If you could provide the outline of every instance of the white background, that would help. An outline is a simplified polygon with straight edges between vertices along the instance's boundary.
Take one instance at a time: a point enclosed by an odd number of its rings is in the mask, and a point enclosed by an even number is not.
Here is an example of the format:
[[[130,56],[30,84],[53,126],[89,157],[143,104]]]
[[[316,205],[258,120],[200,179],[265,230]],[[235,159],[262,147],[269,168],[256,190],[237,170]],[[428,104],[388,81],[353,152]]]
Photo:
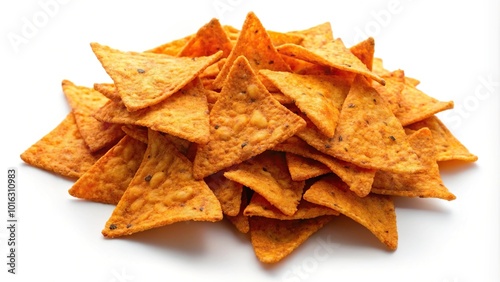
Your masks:
[[[2,1],[0,5],[1,139],[1,160],[4,180],[0,182],[1,221],[0,238],[0,281],[9,281],[214,281],[382,281],[426,281],[433,282],[500,281],[499,270],[499,148],[500,84],[499,58],[500,10],[498,1],[389,1],[253,1],[231,0],[183,1],[90,1],[74,0],[55,2],[48,9],[43,6],[51,0]],[[94,41],[124,50],[142,51],[194,32],[213,17],[217,17],[224,23],[240,28],[247,11],[254,11],[267,29],[281,31],[304,29],[326,21],[331,21],[335,35],[351,45],[369,35],[376,39],[376,56],[382,57],[388,69],[404,69],[407,75],[421,80],[420,89],[441,100],[453,100],[456,108],[440,115],[458,139],[480,158],[473,165],[443,166],[442,173],[445,184],[458,198],[454,201],[412,199],[396,201],[399,237],[399,250],[390,253],[366,229],[346,218],[340,217],[312,237],[288,258],[270,267],[258,262],[246,237],[239,234],[227,223],[181,223],[121,239],[105,240],[99,233],[114,207],[73,199],[67,192],[72,182],[22,163],[18,155],[58,124],[70,112],[60,87],[61,80],[68,79],[80,85],[92,86],[94,82],[111,82],[90,50],[89,43]],[[7,274],[7,218],[6,171],[9,166],[18,168],[18,276]]]

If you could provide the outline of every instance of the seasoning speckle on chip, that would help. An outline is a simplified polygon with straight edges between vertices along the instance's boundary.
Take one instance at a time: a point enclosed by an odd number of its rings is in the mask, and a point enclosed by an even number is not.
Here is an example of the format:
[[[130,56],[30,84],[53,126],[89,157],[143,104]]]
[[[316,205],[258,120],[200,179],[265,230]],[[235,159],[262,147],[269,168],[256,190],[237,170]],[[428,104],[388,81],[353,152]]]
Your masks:
[[[21,153],[21,159],[29,165],[75,180],[68,192],[72,197],[116,206],[101,231],[105,238],[121,237],[183,221],[203,221],[214,222],[226,219],[248,239],[259,262],[269,264],[281,261],[327,224],[336,225],[335,216],[342,214],[365,227],[390,251],[399,247],[394,199],[398,197],[433,198],[451,201],[457,198],[441,179],[438,162],[448,161],[475,162],[478,158],[465,147],[435,114],[453,108],[453,101],[440,101],[418,89],[420,80],[406,76],[402,69],[391,71],[384,68],[381,58],[375,57],[375,38],[371,37],[347,48],[340,38],[334,38],[329,21],[303,30],[283,32],[266,30],[255,13],[249,11],[240,29],[222,24],[214,17],[196,32],[145,51],[121,51],[96,42],[91,43],[91,49],[113,83],[94,83],[93,87],[79,86],[66,79],[62,80],[62,88],[71,110],[59,125]]]

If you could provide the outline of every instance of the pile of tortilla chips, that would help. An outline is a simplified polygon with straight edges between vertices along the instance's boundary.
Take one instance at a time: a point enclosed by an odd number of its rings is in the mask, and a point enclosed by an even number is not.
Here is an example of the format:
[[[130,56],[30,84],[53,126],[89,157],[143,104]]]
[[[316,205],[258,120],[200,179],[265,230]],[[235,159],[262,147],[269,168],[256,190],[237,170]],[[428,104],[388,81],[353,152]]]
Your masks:
[[[116,205],[102,232],[105,237],[114,238],[182,221],[218,221],[227,218],[240,232],[248,233],[257,258],[264,263],[275,263],[287,256],[310,236],[341,214],[366,227],[391,251],[397,248],[398,238],[394,197],[426,197],[452,200],[456,197],[443,185],[437,162],[455,160],[472,163],[477,160],[452,134],[435,114],[453,107],[453,102],[434,99],[418,89],[419,80],[405,76],[402,70],[385,70],[380,59],[374,57],[374,38],[369,38],[347,49],[340,38],[334,38],[329,22],[303,30],[284,33],[266,30],[254,13],[249,12],[241,29],[222,25],[214,18],[195,33],[144,52],[126,52],[97,43],[91,43],[91,48],[113,83],[99,82],[89,88],[64,79],[62,88],[72,110],[56,128],[21,154],[25,163],[77,180],[68,192],[76,198]]]

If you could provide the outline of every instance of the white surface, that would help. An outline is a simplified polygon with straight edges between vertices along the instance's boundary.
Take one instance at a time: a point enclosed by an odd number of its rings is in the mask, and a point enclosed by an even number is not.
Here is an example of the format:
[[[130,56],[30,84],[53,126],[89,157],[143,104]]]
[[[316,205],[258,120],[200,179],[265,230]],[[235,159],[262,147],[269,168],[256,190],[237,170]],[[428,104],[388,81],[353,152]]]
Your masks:
[[[2,123],[1,169],[5,180],[7,167],[18,167],[18,276],[8,275],[6,265],[7,229],[0,228],[0,281],[212,281],[425,281],[434,282],[499,281],[499,143],[500,79],[498,1],[388,1],[248,1],[236,0],[183,1],[110,1],[61,1],[48,12],[39,4],[50,0],[2,1],[0,5]],[[213,17],[219,17],[222,22],[240,28],[246,13],[254,10],[267,29],[281,31],[302,29],[327,21],[331,22],[335,35],[350,45],[361,39],[359,29],[376,38],[376,56],[383,58],[388,69],[404,69],[407,75],[421,80],[420,88],[437,99],[455,101],[456,109],[440,115],[453,132],[480,159],[476,164],[445,168],[442,173],[445,184],[458,198],[454,201],[414,199],[396,201],[399,236],[399,250],[390,253],[364,228],[345,218],[339,218],[311,238],[288,258],[276,265],[268,266],[258,263],[248,240],[226,223],[181,223],[122,239],[106,240],[99,234],[113,207],[74,199],[66,193],[73,183],[22,163],[18,155],[56,126],[70,110],[59,87],[62,79],[69,79],[78,84],[90,86],[95,82],[110,81],[91,51],[88,43],[95,41],[120,49],[141,51],[194,32]],[[23,36],[22,31],[33,16],[39,27]],[[0,197],[3,227],[6,222],[6,191]],[[26,39],[17,49],[9,40],[13,33]],[[490,80],[489,88],[482,86],[483,80]]]

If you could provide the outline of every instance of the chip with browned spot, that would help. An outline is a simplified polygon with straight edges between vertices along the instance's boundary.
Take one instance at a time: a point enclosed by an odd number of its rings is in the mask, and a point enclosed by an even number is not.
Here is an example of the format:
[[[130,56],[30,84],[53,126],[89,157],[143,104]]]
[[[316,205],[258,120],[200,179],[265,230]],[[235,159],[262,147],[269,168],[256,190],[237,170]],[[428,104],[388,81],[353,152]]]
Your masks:
[[[453,200],[456,198],[445,186],[441,178],[438,165],[436,160],[437,152],[433,140],[431,131],[427,128],[422,128],[410,135],[408,139],[410,144],[416,153],[425,168],[423,171],[414,173],[394,173],[382,171],[378,171],[375,176],[373,186],[371,190],[374,193],[395,196],[430,198],[438,198],[448,200]]]
[[[292,215],[297,211],[297,207],[301,199],[305,183],[304,181],[293,181],[288,171],[284,153],[280,152],[267,151],[238,165],[224,173],[225,177],[231,180],[239,183],[251,189],[262,196],[283,213],[287,215]]]
[[[451,132],[441,120],[436,116],[432,116],[423,120],[406,126],[405,130],[409,135],[415,131],[426,127],[430,129],[432,133],[433,139],[437,152],[436,161],[447,161],[456,160],[470,162],[474,162],[478,160],[478,157],[470,152]]]
[[[232,49],[232,44],[229,39],[227,35],[221,25],[218,19],[214,18],[206,24],[199,29],[194,37],[189,40],[184,46],[177,56],[182,57],[184,56],[189,57],[194,57],[209,56],[216,53],[222,49],[223,54],[222,57],[227,57]]]
[[[422,169],[420,162],[407,140],[405,132],[398,119],[394,116],[387,103],[367,81],[363,76],[357,76],[352,85],[349,93],[344,102],[340,115],[335,135],[325,146],[330,146],[328,151],[334,156],[345,161],[353,163],[361,167],[396,172],[414,172]]]
[[[333,175],[322,178],[313,184],[304,194],[304,199],[310,202],[328,207],[338,211],[364,226],[369,230],[383,243],[391,250],[396,250],[398,242],[398,236],[396,222],[396,215],[393,201],[389,196],[371,194],[364,197],[359,197],[350,191],[348,187],[337,177]]]
[[[292,180],[297,181],[301,181],[309,179],[332,172],[326,165],[316,160],[291,153],[286,153],[286,159],[288,167]]]
[[[265,28],[263,27],[261,22],[253,12],[249,12],[243,24],[243,26],[236,42],[226,62],[213,83],[216,88],[222,88],[231,68],[238,57],[242,56],[246,57],[252,69],[256,71],[262,69],[267,69],[279,71],[290,71],[289,67],[283,60],[276,50]]]
[[[125,52],[94,42],[91,45],[93,51],[107,73],[113,80],[117,90],[124,104],[129,111],[135,111],[155,105],[171,96],[192,81],[206,68],[218,60],[222,55],[222,50],[210,56],[192,58],[186,57],[175,57],[166,55],[151,53]]]
[[[350,86],[348,82],[341,78],[333,76],[320,75],[302,75],[285,72],[279,72],[267,70],[261,70],[259,73],[268,79],[285,95],[292,99],[301,112],[308,117],[325,136],[329,137],[333,137],[337,123],[342,104],[349,91]]]
[[[208,106],[204,90],[199,79],[195,79],[178,92],[167,99],[151,107],[133,112],[129,112],[123,103],[111,101],[98,110],[94,115],[99,120],[111,123],[139,125],[163,132],[197,143],[207,143],[209,135],[209,123]]]
[[[292,215],[286,215],[284,214],[270,203],[264,197],[257,193],[254,193],[249,204],[247,206],[244,211],[244,216],[258,216],[283,220],[292,220],[314,218],[326,215],[339,215],[338,211],[332,209],[324,206],[314,204],[304,200],[301,200],[297,208],[297,211]]]
[[[148,146],[138,170],[107,222],[102,232],[104,236],[110,238],[122,236],[182,221],[220,221],[223,217],[221,207],[216,197],[203,180],[194,180],[192,173],[192,163],[183,155],[163,136],[158,132],[149,129],[148,140]]]
[[[210,135],[208,144],[200,144],[194,161],[194,174],[197,179],[201,179],[223,169],[242,162],[271,148],[290,137],[305,126],[305,121],[275,100],[256,76],[245,57],[240,56],[234,63],[225,85],[222,90],[219,98],[210,112]]]
[[[367,196],[370,192],[376,170],[363,168],[355,165],[335,158],[329,155],[323,153],[310,146],[306,142],[295,136],[290,138],[274,147],[273,150],[277,150],[291,153],[315,160],[324,164],[333,172],[337,175],[347,184],[351,190],[361,197]]]
[[[400,102],[402,109],[397,112],[396,116],[400,121],[403,126],[405,126],[425,119],[445,110],[451,109],[455,106],[453,101],[441,101],[429,96],[422,91],[418,89],[410,83],[406,82],[401,95],[402,98]]]
[[[103,154],[101,151],[93,153],[89,149],[81,135],[76,123],[73,113],[69,113],[64,120],[51,131],[23,152],[20,157],[26,163],[39,168],[70,178],[78,178],[86,172]]]
[[[108,151],[91,167],[77,180],[69,190],[69,194],[75,197],[87,200],[109,204],[117,204],[131,181],[140,165],[147,146],[146,144],[127,135]]]
[[[318,47],[305,48],[301,46],[293,44],[285,44],[277,47],[277,51],[282,54],[313,63],[338,69],[344,71],[362,75],[372,79],[383,85],[385,82],[382,78],[367,68],[365,64],[349,51],[340,39],[337,39],[326,43],[322,46]]]
[[[309,219],[289,220],[281,220],[262,217],[250,217],[250,236],[252,245],[257,258],[264,263],[276,263],[286,257],[296,249],[312,235],[333,219],[334,216],[323,216]]]
[[[108,148],[118,142],[124,135],[124,133],[121,129],[121,125],[107,123],[97,120],[93,115],[95,111],[104,105],[110,100],[104,96],[99,92],[91,88],[76,85],[72,82],[68,80],[63,80],[62,85],[63,91],[73,112],[75,120],[81,135],[91,152],[95,152],[104,148]]]
[[[230,216],[237,216],[240,210],[243,187],[242,184],[232,181],[224,177],[223,171],[216,173],[211,175],[205,178],[205,181],[219,201],[221,205],[223,213]]]

